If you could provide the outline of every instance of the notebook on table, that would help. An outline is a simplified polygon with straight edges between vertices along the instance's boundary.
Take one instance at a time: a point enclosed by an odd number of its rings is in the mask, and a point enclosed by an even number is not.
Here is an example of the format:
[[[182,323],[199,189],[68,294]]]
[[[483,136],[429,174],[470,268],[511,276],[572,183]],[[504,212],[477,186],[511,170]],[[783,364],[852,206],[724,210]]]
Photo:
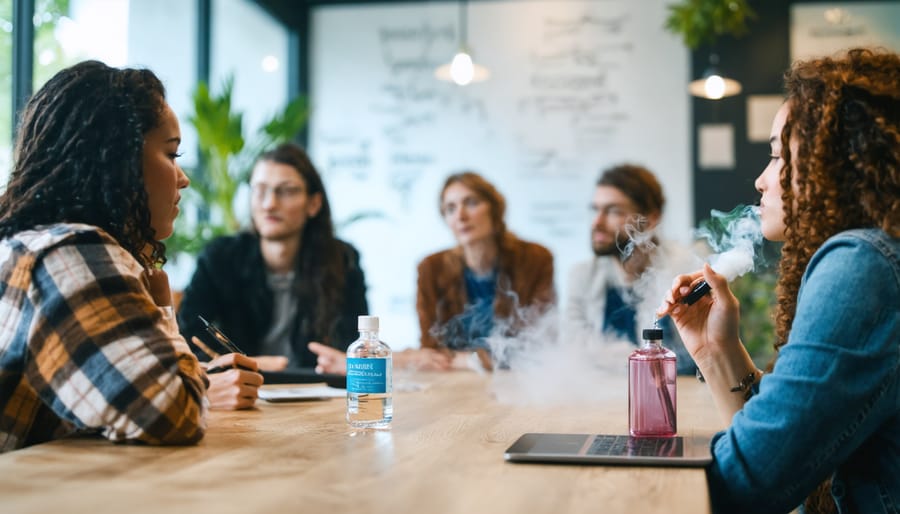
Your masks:
[[[340,389],[334,388],[324,385],[318,386],[306,386],[279,388],[271,388],[263,387],[258,390],[258,397],[263,400],[270,402],[291,402],[302,401],[325,400],[336,398],[345,398],[347,393],[345,389]]]
[[[523,435],[505,451],[504,457],[507,461],[516,462],[599,464],[610,464],[644,466],[703,467],[712,461],[709,437],[634,437],[626,435],[528,433]]]
[[[317,374],[313,368],[287,368],[278,372],[260,371],[264,378],[264,384],[293,384],[326,383],[328,386],[336,388],[346,388],[346,376],[333,374]]]

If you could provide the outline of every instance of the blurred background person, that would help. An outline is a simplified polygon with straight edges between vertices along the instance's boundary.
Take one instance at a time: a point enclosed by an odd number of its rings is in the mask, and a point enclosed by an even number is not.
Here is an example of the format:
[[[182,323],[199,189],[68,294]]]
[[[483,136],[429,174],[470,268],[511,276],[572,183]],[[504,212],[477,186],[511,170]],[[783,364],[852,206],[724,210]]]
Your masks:
[[[649,323],[656,319],[654,313],[659,296],[651,280],[642,280],[646,271],[663,277],[666,288],[672,277],[695,267],[697,262],[688,249],[670,241],[661,241],[656,231],[661,221],[665,202],[663,190],[653,173],[645,167],[624,163],[605,170],[598,179],[590,206],[595,215],[591,225],[591,244],[594,255],[592,259],[578,263],[570,270],[564,315],[563,328],[568,337],[587,338],[592,340],[627,341],[638,346],[642,322]],[[661,321],[666,345],[676,353],[678,372],[682,374],[695,374],[696,367],[667,316]],[[652,295],[649,302],[644,302],[646,293]]]
[[[314,342],[343,351],[358,337],[357,316],[368,313],[365,281],[357,249],[335,237],[329,202],[320,176],[304,151],[296,145],[287,143],[260,155],[250,176],[252,226],[249,230],[214,240],[199,255],[196,270],[185,291],[178,314],[178,323],[185,338],[198,337],[214,348],[216,343],[207,334],[198,315],[215,324],[244,351],[255,358],[263,371],[278,371],[287,368],[315,368],[317,356],[308,349],[308,343]]]
[[[394,365],[398,368],[429,370],[447,370],[453,368],[491,369],[493,364],[488,339],[493,334],[511,337],[548,310],[555,300],[553,281],[553,257],[547,249],[537,244],[521,240],[508,232],[504,221],[505,199],[487,180],[472,171],[452,175],[446,179],[439,197],[439,210],[459,245],[428,256],[418,265],[417,309],[421,331],[421,347],[394,353]],[[345,356],[340,352],[313,343],[312,350],[319,355],[317,372],[346,374]]]
[[[490,349],[486,340],[492,335],[512,336],[549,309],[555,301],[553,278],[553,257],[549,250],[538,244],[519,239],[507,230],[505,222],[505,199],[490,182],[474,172],[464,172],[448,176],[442,188],[439,199],[439,210],[458,244],[454,247],[428,256],[418,265],[417,306],[423,349],[436,349],[453,354],[477,352],[484,367],[491,368]],[[504,356],[494,355],[502,362]]]

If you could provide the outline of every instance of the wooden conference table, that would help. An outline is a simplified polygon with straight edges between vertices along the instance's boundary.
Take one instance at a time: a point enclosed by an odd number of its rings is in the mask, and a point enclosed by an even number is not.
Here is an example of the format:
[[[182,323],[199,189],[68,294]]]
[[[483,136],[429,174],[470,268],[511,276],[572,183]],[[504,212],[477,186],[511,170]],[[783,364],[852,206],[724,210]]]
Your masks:
[[[593,512],[612,513],[709,513],[705,475],[703,469],[519,464],[505,463],[502,452],[523,432],[627,433],[625,377],[601,385],[609,396],[600,406],[515,406],[496,401],[490,377],[472,372],[395,374],[394,421],[391,431],[352,432],[344,422],[344,399],[296,403],[269,403],[260,400],[255,411],[211,412],[207,434],[201,444],[191,447],[154,447],[112,444],[104,440],[85,438],[58,441],[0,455],[0,512],[8,514],[47,513],[244,513],[265,512],[344,513],[533,513]],[[711,435],[722,428],[705,385],[686,377],[678,379],[678,432],[685,435]]]

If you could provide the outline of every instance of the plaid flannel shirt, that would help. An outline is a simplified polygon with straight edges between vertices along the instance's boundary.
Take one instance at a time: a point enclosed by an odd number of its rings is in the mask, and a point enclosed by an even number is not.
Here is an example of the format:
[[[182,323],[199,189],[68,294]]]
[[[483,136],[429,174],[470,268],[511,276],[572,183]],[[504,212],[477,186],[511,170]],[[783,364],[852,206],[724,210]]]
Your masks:
[[[136,441],[152,444],[189,444],[202,439],[205,429],[205,375],[172,321],[166,319],[151,297],[141,265],[109,235],[96,227],[72,224],[59,224],[21,233],[0,242],[0,453],[77,433],[97,433],[115,442]]]

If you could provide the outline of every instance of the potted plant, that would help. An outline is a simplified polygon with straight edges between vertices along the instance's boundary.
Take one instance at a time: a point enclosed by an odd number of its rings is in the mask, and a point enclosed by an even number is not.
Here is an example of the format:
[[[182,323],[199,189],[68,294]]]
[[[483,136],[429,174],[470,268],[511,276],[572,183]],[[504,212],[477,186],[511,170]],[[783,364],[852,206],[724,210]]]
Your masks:
[[[685,45],[692,50],[697,48],[702,44],[712,45],[719,36],[726,34],[734,36],[741,36],[747,32],[747,20],[755,19],[756,15],[746,0],[680,0],[682,1],[668,5],[669,15],[664,26],[670,31],[682,37]]]
[[[232,106],[233,76],[225,80],[220,94],[214,96],[204,82],[199,83],[193,95],[194,112],[189,118],[198,135],[201,164],[192,176],[192,186],[183,192],[185,213],[177,218],[174,235],[166,241],[169,257],[194,256],[214,238],[236,232],[242,226],[235,213],[234,202],[241,184],[247,182],[255,159],[262,152],[280,143],[294,138],[306,124],[309,114],[308,103],[305,97],[296,98],[265,122],[252,139],[246,140],[243,134],[243,113],[234,111]]]

